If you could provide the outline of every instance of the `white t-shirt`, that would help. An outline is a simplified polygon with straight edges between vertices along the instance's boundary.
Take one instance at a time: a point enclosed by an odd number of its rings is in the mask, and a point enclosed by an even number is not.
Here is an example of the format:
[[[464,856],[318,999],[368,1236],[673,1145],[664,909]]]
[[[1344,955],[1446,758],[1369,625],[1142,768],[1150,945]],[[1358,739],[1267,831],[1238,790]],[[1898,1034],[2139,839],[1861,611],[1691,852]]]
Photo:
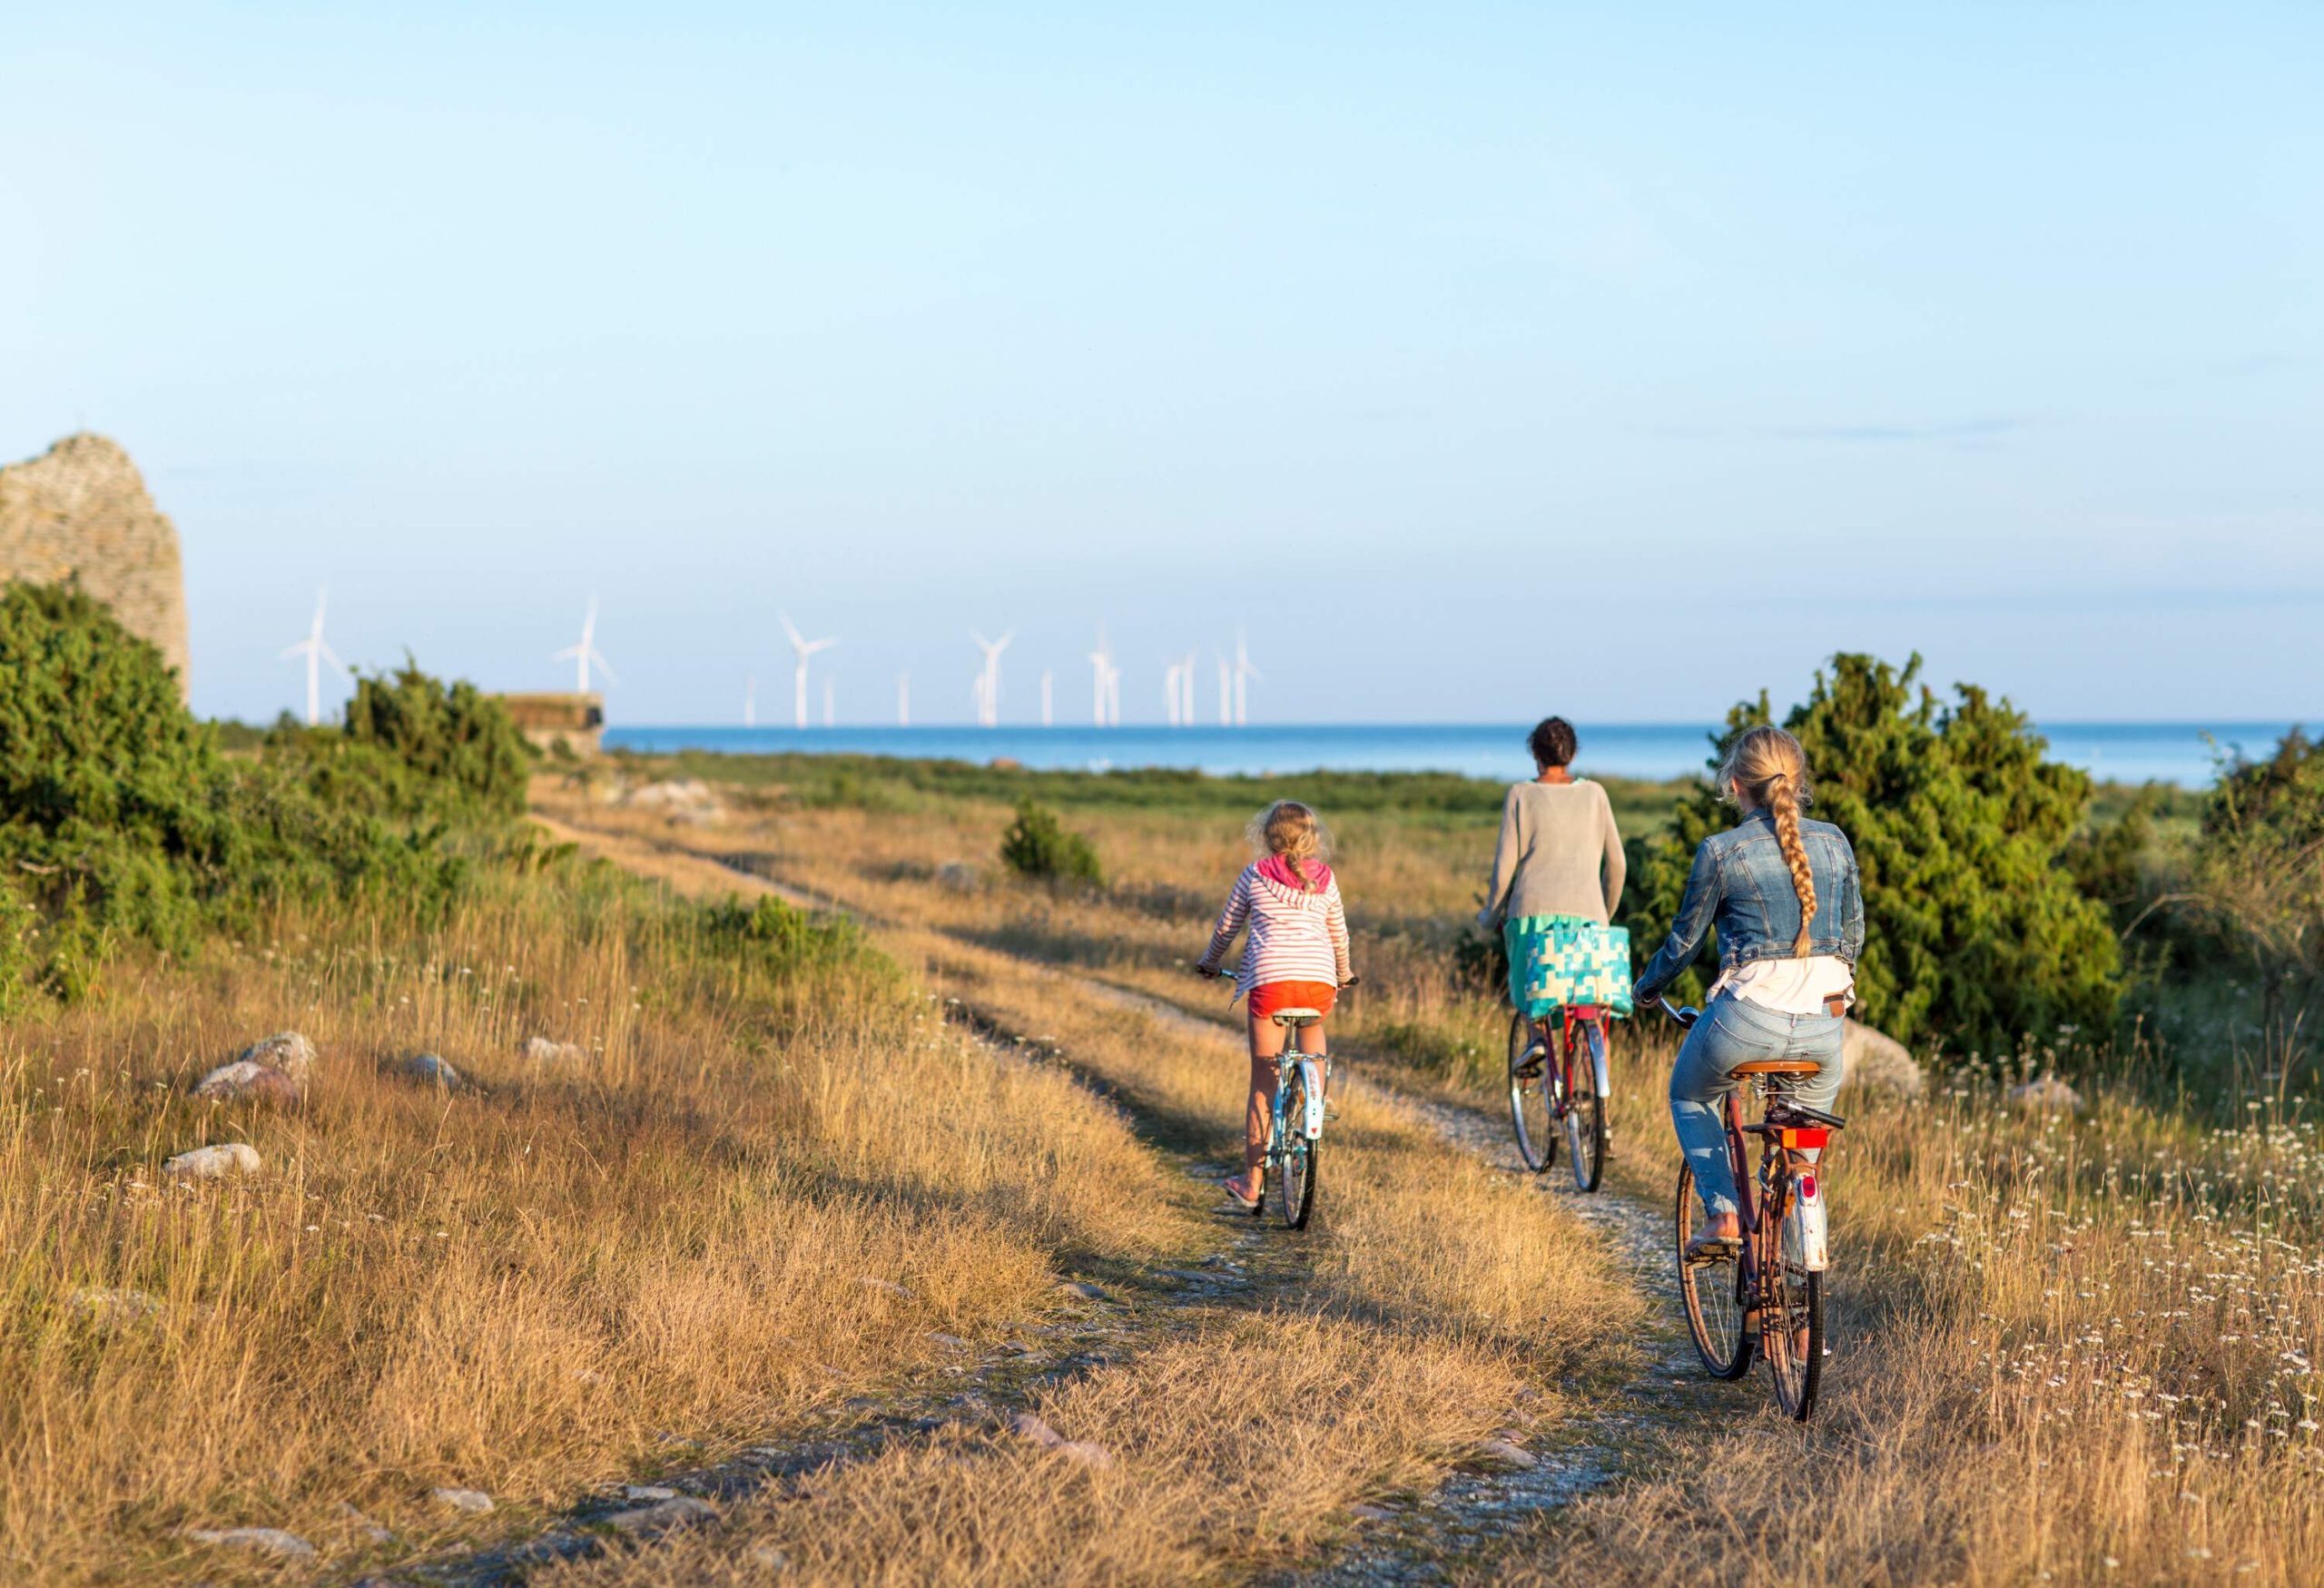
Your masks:
[[[1746,963],[1722,974],[1709,991],[1709,999],[1728,993],[1776,1012],[1795,1015],[1826,1013],[1826,999],[1837,994],[1853,1003],[1853,972],[1847,963],[1837,956],[1822,955],[1801,958],[1760,960]]]

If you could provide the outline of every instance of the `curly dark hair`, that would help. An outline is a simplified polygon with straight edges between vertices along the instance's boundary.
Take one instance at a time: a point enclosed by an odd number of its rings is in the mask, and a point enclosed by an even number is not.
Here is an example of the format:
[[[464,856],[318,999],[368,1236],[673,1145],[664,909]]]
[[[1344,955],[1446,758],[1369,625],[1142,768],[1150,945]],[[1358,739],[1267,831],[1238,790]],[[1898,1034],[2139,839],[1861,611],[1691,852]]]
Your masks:
[[[1529,735],[1528,746],[1537,765],[1543,768],[1565,766],[1571,763],[1577,750],[1577,739],[1572,726],[1562,717],[1551,716],[1542,720]]]

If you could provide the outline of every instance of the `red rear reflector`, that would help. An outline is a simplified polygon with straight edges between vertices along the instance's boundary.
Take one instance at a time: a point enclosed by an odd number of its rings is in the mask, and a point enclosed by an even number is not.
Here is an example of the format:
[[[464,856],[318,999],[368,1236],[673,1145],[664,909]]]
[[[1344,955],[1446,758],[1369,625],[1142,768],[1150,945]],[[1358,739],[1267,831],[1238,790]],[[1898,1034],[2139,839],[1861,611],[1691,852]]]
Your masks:
[[[1816,1178],[1812,1175],[1802,1175],[1798,1183],[1801,1196],[1805,1199],[1813,1200],[1817,1195],[1817,1183]]]
[[[1784,1147],[1793,1149],[1820,1149],[1827,1144],[1829,1134],[1828,1128],[1786,1128],[1781,1132],[1781,1142]]]

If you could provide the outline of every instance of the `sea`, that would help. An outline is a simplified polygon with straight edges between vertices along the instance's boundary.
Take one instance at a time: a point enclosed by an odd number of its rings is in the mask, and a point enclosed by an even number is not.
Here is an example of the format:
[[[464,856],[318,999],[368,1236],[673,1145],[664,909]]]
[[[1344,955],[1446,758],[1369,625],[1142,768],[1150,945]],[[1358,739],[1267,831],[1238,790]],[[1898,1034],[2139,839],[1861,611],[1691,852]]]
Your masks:
[[[1031,768],[1102,771],[1148,768],[1194,769],[1215,774],[1285,775],[1312,770],[1451,773],[1484,779],[1516,780],[1532,774],[1524,739],[1531,725],[1266,725],[1240,727],[973,725],[781,727],[704,726],[612,726],[604,735],[606,747],[659,754],[688,750],[731,754],[824,753],[989,762],[1006,759]],[[2109,723],[2043,725],[2051,757],[2089,771],[2101,780],[2133,784],[2155,782],[2199,789],[2214,782],[2222,756],[2267,755],[2292,725],[2282,723]],[[1580,723],[1577,772],[1663,780],[1704,772],[1715,731],[1709,725]]]

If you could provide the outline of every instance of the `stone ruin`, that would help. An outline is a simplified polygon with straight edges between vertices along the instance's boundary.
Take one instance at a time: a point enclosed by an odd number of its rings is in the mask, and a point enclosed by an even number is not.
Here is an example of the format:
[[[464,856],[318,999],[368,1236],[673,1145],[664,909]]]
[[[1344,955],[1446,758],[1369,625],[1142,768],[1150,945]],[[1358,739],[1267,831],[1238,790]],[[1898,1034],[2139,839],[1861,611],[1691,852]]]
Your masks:
[[[173,526],[155,507],[135,466],[123,449],[105,438],[82,432],[59,441],[40,458],[0,468],[0,578],[57,584],[77,574],[82,589],[110,606],[125,627],[156,646],[177,676],[182,699],[188,694],[187,623],[181,549]]]

